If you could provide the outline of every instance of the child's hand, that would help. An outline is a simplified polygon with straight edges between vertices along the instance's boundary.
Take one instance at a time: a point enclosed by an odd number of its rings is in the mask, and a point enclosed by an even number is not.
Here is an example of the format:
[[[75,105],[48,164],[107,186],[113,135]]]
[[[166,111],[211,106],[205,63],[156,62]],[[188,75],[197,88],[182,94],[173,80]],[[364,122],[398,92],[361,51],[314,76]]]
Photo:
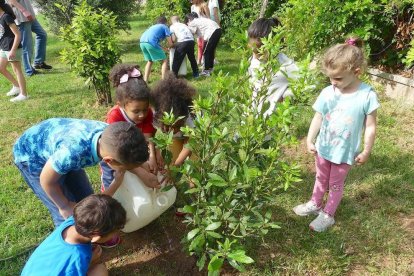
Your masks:
[[[16,51],[12,50],[10,52],[9,50],[8,60],[15,60],[16,56]]]
[[[161,188],[161,185],[158,180],[157,175],[153,174],[148,172],[148,173],[140,175],[140,177],[143,182],[147,187],[152,188],[157,188],[157,189]]]
[[[317,153],[316,147],[315,147],[314,143],[310,142],[307,142],[307,148],[308,152],[314,155],[318,154]]]
[[[100,258],[102,254],[102,247],[96,244],[91,245],[93,246],[92,256],[90,264],[93,265],[99,263],[100,263]]]
[[[369,157],[370,153],[364,151],[359,154],[358,155],[355,159],[356,164],[358,165],[362,165],[367,162],[367,161]]]
[[[126,170],[120,169],[118,171],[117,169],[114,173],[114,180],[117,182],[122,183],[123,181],[123,180]]]
[[[34,19],[33,15],[28,11],[26,9],[23,13],[23,14],[27,19],[29,21],[33,21]]]

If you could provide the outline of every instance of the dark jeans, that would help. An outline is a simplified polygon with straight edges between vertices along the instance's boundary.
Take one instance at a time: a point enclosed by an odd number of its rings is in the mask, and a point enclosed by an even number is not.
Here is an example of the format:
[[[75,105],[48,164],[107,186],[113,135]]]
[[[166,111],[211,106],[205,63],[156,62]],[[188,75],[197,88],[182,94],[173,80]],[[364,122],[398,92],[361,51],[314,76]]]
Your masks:
[[[71,171],[66,174],[61,176],[59,180],[59,184],[61,188],[63,193],[67,199],[74,202],[78,202],[89,195],[93,194],[93,190],[91,186],[88,178],[84,170],[80,169],[81,170]],[[27,162],[21,162],[16,164],[26,182],[36,195],[43,203],[48,209],[52,217],[55,227],[59,226],[65,219],[60,215],[58,207],[54,203],[49,197],[43,189],[40,183],[40,174],[30,172]]]
[[[213,68],[214,67],[215,51],[216,48],[218,44],[220,38],[222,34],[222,30],[220,29],[216,29],[211,36],[209,40],[205,42],[204,55],[204,68],[205,70],[209,70]]]
[[[181,65],[186,55],[187,55],[192,67],[193,75],[194,76],[198,75],[198,69],[197,62],[195,57],[194,50],[195,42],[192,40],[188,41],[181,42],[176,44],[175,49],[174,57],[172,66],[172,70],[177,77],[178,73],[178,72]]]

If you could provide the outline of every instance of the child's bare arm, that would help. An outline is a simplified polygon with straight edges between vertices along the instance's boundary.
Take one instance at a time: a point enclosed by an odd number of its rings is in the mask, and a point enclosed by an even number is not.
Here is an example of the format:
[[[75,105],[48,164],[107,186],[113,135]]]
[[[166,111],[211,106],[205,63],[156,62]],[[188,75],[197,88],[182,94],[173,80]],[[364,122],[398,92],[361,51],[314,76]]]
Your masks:
[[[11,50],[10,50],[8,58],[11,60],[14,60],[15,58],[16,52],[21,41],[21,34],[16,25],[17,24],[10,24],[9,26],[11,30],[15,36]]]
[[[42,170],[40,177],[40,183],[43,189],[48,196],[55,204],[57,206],[62,217],[66,219],[68,217],[72,215],[75,202],[69,201],[63,193],[59,184],[58,181],[61,175],[56,172],[52,167],[51,162],[48,160]]]
[[[158,166],[157,163],[155,146],[153,142],[149,141],[149,137],[150,138],[154,135],[150,134],[144,134],[148,142],[149,152],[149,158],[148,162],[149,168],[152,173],[157,174],[158,170]]]
[[[90,267],[91,267],[99,263],[100,263],[100,258],[102,253],[102,249],[101,246],[97,245],[93,245],[92,257],[90,263]]]
[[[373,147],[375,139],[376,133],[376,114],[377,114],[376,110],[371,113],[367,115],[365,122],[364,144],[364,148],[362,152],[355,158],[355,161],[357,165],[361,165],[365,163],[368,159]]]
[[[103,193],[104,194],[108,195],[113,196],[122,183],[124,178],[125,170],[116,170],[114,174],[114,179],[110,185]]]
[[[161,186],[158,180],[157,175],[153,174],[141,167],[138,167],[133,170],[131,170],[131,172],[137,175],[143,182],[147,187],[154,188],[160,188]]]
[[[175,166],[181,166],[183,164],[187,157],[189,157],[191,154],[191,150],[185,147],[185,144],[182,149],[174,163]]]
[[[307,148],[309,153],[315,154],[317,153],[316,150],[314,143],[316,137],[320,130],[323,118],[321,113],[317,112],[316,112],[312,120],[311,124],[309,128],[307,139]]]

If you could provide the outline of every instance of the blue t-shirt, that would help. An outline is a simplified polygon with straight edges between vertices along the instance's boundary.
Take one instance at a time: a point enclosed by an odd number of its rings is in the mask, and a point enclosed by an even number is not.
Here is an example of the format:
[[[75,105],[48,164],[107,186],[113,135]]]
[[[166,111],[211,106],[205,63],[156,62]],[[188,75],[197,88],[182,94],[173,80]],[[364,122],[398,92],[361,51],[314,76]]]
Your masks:
[[[331,86],[324,89],[319,96],[313,106],[314,110],[322,114],[323,118],[322,124],[315,144],[318,154],[325,159],[337,164],[345,163],[352,165],[357,154],[359,153],[361,145],[361,138],[363,133],[366,116],[374,111],[380,106],[376,94],[370,86],[362,82],[357,91],[350,94],[343,94]]]
[[[171,36],[171,33],[168,27],[164,24],[157,24],[148,28],[142,35],[140,39],[140,43],[148,43],[157,48],[161,48],[160,43],[159,45],[160,41],[161,41],[167,37]]]
[[[101,160],[98,156],[97,148],[98,140],[107,124],[103,122],[88,120],[64,118],[53,118],[44,121],[26,130],[20,138],[16,142],[13,148],[15,163],[23,162],[27,162],[31,173],[36,174],[40,174],[46,162],[50,159],[53,170],[62,175],[74,170],[78,170],[85,167],[96,165]]]
[[[60,275],[64,276],[69,275],[86,275],[89,267],[92,256],[92,247],[91,243],[81,244],[70,244],[65,241],[62,236],[62,232],[67,228],[74,225],[74,220],[72,215],[59,226],[42,242],[32,254],[23,269],[21,276],[37,276],[51,275],[50,276]]]

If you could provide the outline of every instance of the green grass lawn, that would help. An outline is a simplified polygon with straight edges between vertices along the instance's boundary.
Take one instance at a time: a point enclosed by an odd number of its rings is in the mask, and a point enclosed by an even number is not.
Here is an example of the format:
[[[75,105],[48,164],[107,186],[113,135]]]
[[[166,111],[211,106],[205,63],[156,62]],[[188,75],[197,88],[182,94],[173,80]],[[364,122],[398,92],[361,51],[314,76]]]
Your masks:
[[[330,231],[320,234],[312,233],[307,226],[313,218],[300,218],[295,216],[291,210],[293,206],[309,199],[312,190],[314,174],[312,157],[307,154],[302,143],[292,149],[293,157],[302,165],[304,182],[295,185],[280,197],[280,201],[274,212],[282,228],[269,233],[265,241],[246,241],[248,252],[256,261],[245,274],[252,275],[273,275],[277,274],[300,275],[414,275],[414,203],[414,122],[414,111],[386,98],[379,92],[382,106],[379,112],[377,141],[372,155],[367,165],[353,168],[346,182],[345,195],[336,216],[337,223]],[[49,33],[47,62],[55,67],[51,72],[31,77],[27,81],[30,99],[25,102],[13,104],[5,94],[11,87],[4,77],[0,77],[1,105],[0,152],[3,157],[0,162],[0,178],[2,182],[0,224],[0,275],[15,275],[19,273],[30,252],[25,251],[43,240],[54,228],[46,209],[23,181],[17,169],[13,164],[12,146],[17,137],[30,126],[50,117],[71,117],[103,120],[109,107],[96,106],[94,93],[85,86],[82,80],[73,75],[68,67],[59,60],[59,52],[64,45],[53,35]],[[122,58],[123,62],[136,62],[143,68],[145,64],[137,42],[139,35],[150,23],[137,15],[131,23],[132,30],[128,33],[120,33],[120,39],[124,50]],[[219,63],[216,69],[233,74],[237,72],[240,58],[229,46],[222,44],[217,51]],[[312,116],[311,108],[306,106],[297,122],[300,138],[304,137]],[[213,77],[206,79],[201,78],[191,82],[201,94],[208,93]],[[87,170],[96,191],[99,185],[98,168],[94,167]],[[155,63],[151,85],[160,77],[160,65]]]

